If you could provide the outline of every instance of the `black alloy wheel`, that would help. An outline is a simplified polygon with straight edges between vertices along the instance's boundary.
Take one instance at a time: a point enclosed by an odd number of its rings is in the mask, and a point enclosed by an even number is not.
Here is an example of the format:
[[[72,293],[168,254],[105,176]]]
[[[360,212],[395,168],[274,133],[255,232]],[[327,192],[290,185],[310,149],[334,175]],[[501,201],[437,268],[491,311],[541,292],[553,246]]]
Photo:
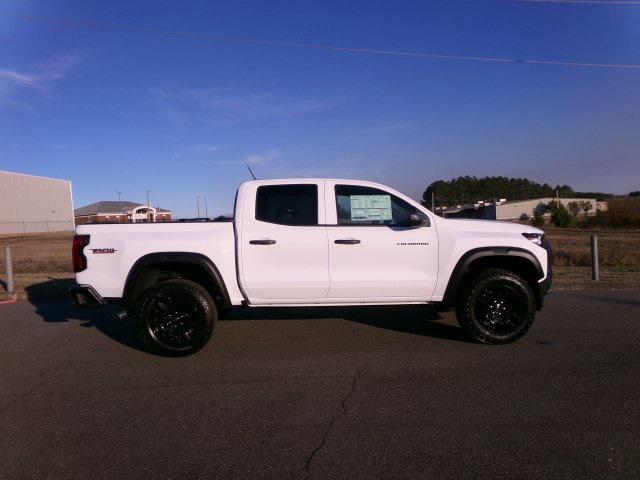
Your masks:
[[[481,343],[496,344],[510,343],[517,340],[526,334],[534,320],[536,308],[535,296],[530,286],[522,277],[511,271],[500,269],[487,269],[479,273],[468,281],[463,289],[456,306],[456,312],[460,325],[477,341]]]
[[[191,281],[180,279],[176,279],[162,282],[150,289],[144,296],[139,308],[137,329],[141,340],[148,349],[168,355],[187,355],[195,352],[204,346],[212,335],[217,315],[215,304],[208,292],[201,286]]]

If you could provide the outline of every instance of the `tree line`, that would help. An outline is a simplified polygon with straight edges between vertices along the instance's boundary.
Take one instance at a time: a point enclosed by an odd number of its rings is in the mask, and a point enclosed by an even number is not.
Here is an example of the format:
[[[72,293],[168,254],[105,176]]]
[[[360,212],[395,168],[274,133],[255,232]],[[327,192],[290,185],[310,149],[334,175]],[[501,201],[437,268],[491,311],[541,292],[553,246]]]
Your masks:
[[[478,201],[490,201],[502,199],[513,200],[519,200],[543,197],[580,198],[596,198],[601,201],[614,195],[597,192],[576,192],[570,185],[557,185],[553,186],[547,183],[540,183],[523,178],[512,178],[500,176],[484,177],[479,178],[474,176],[462,176],[447,181],[439,180],[428,185],[423,195],[423,205],[431,207],[432,195],[435,206],[447,206],[474,203]]]

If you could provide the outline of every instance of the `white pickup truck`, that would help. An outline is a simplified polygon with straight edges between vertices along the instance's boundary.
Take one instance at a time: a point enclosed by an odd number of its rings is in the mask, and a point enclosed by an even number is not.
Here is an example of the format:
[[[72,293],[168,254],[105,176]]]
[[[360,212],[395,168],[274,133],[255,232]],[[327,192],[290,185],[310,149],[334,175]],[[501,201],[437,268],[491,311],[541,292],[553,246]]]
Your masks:
[[[459,323],[475,341],[491,344],[508,343],[521,338],[529,329],[551,286],[550,249],[542,231],[525,225],[488,221],[445,219],[435,215],[420,204],[387,186],[365,181],[322,179],[289,179],[244,182],[237,191],[233,222],[78,225],[72,246],[77,285],[70,290],[76,305],[89,307],[114,302],[124,307],[119,317],[136,314],[139,336],[148,348],[170,355],[186,355],[203,348],[213,333],[217,319],[234,307],[420,304],[434,304],[437,308],[455,307]]]

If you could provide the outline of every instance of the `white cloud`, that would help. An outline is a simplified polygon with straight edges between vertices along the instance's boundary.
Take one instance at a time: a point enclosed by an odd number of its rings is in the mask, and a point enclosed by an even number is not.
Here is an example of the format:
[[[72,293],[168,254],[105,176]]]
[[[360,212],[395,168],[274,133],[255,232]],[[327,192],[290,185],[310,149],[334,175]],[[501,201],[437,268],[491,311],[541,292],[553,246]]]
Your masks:
[[[424,125],[423,123],[411,122],[407,122],[403,123],[393,123],[384,125],[380,125],[372,128],[372,133],[380,133],[380,134],[397,132],[397,131],[416,128]]]
[[[186,147],[180,150],[174,154],[174,158],[180,158],[184,154],[189,153],[193,153],[199,155],[208,155],[216,152],[220,150],[220,147],[216,145],[201,144],[197,144],[192,146]]]
[[[198,119],[217,126],[234,124],[250,120],[265,118],[284,118],[332,108],[341,103],[342,99],[301,99],[288,96],[269,93],[242,93],[216,87],[202,88],[162,88],[154,87],[149,90],[152,100],[152,104],[164,114],[178,121],[186,121],[192,119]]]
[[[191,147],[188,147],[185,151],[191,152],[208,153],[212,153],[217,151],[221,148],[219,146],[211,145],[199,144],[201,145],[195,145]]]
[[[227,160],[223,159],[219,160],[215,160],[207,163],[214,165],[264,165],[272,162],[281,157],[282,152],[277,149],[270,149],[265,151],[257,153],[251,153],[246,155],[239,159],[235,159]]]
[[[254,164],[262,164],[270,162],[276,159],[280,156],[280,151],[273,149],[264,152],[256,154],[250,154],[246,155],[243,163]]]
[[[10,69],[0,69],[0,107],[4,106],[22,108],[28,110],[33,110],[35,101],[42,97],[48,95],[55,84],[60,80],[66,77],[71,70],[76,67],[80,60],[79,56],[67,54],[55,57],[45,62],[38,63],[31,67],[29,72]]]

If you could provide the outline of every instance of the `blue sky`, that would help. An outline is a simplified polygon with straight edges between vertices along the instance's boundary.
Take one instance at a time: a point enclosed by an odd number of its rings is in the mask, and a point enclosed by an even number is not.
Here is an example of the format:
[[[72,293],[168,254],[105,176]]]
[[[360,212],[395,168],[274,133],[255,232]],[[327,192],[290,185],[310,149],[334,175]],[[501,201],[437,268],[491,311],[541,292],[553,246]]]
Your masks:
[[[528,177],[542,182],[567,183],[578,189],[624,193],[640,189],[640,70],[445,60],[261,45],[38,21],[0,15],[0,169],[68,179],[73,181],[75,207],[115,197],[120,190],[124,199],[144,202],[148,189],[153,203],[173,210],[180,216],[196,215],[196,195],[207,195],[210,214],[231,211],[236,186],[248,177],[245,163],[260,177],[322,176],[370,179],[391,185],[418,199],[428,183],[465,174]],[[640,64],[640,3],[603,5],[598,3],[455,0],[386,2],[144,1],[53,1],[0,0],[0,13],[14,13],[161,30],[357,48],[458,55],[622,64]]]

